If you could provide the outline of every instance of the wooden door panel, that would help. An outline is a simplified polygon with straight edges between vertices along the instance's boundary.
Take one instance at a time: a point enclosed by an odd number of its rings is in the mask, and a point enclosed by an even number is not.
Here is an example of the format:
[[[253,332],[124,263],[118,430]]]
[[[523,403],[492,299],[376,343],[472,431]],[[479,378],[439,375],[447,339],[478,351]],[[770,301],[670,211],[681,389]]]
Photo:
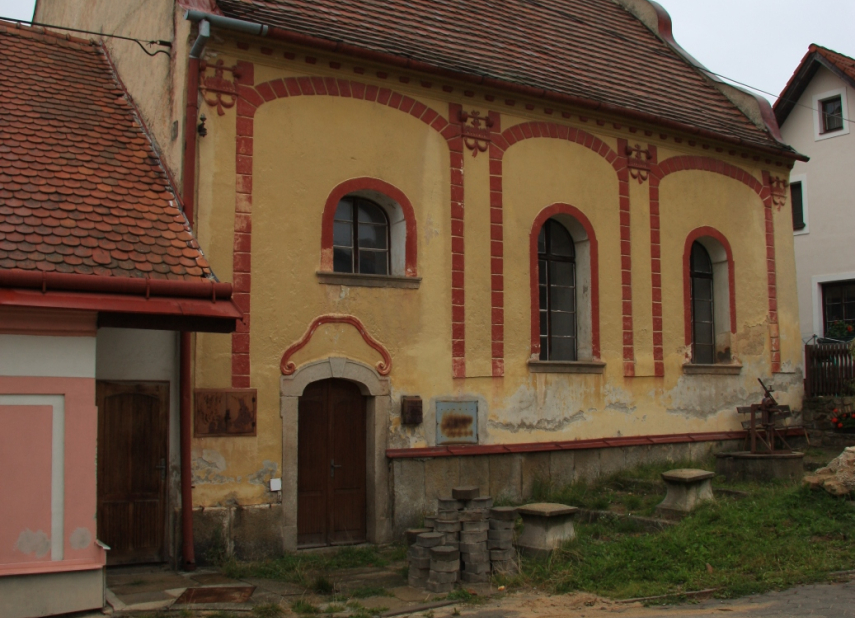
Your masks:
[[[299,406],[298,453],[298,544],[302,546],[364,542],[366,527],[365,503],[366,443],[366,423],[365,400],[355,384],[341,380],[326,380],[309,385],[301,398]]]
[[[108,564],[123,564],[143,562],[160,562],[164,560],[164,536],[166,524],[166,487],[165,476],[168,441],[168,383],[97,382],[96,392],[99,414],[98,449],[98,537],[112,548],[108,554]]]
[[[329,421],[327,411],[327,392],[323,383],[313,383],[307,387],[299,402],[298,425],[298,545],[304,546],[326,545],[327,489],[327,480],[328,472],[327,437]]]
[[[335,462],[340,465],[331,481],[332,502],[333,506],[330,531],[330,542],[336,544],[361,542],[365,540],[365,434],[366,430],[365,399],[354,384],[345,382],[337,382],[331,395],[331,411],[332,417],[331,440]]]

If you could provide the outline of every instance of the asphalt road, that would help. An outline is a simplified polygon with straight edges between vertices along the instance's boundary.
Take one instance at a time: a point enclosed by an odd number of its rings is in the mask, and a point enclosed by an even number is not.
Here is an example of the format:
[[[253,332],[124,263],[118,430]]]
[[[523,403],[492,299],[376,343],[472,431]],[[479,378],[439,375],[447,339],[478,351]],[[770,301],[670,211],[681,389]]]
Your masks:
[[[782,591],[730,600],[713,599],[696,603],[682,603],[678,605],[646,607],[636,603],[626,604],[605,601],[591,595],[560,595],[552,596],[530,592],[496,596],[479,605],[448,606],[432,610],[432,618],[444,618],[457,615],[469,618],[561,618],[565,617],[582,618],[674,618],[712,616],[731,618],[803,618],[855,618],[855,582],[851,582],[801,586]],[[425,611],[409,615],[415,618],[425,617]]]

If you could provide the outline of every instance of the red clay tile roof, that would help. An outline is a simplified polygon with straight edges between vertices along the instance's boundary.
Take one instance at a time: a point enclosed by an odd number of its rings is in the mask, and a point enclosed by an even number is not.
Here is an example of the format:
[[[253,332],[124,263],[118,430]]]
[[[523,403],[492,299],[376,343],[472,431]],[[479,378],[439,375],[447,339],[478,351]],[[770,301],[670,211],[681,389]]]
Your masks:
[[[143,277],[197,281],[213,275],[191,232],[163,167],[100,45],[31,28],[0,23],[0,234],[0,268],[121,277]]]
[[[632,14],[611,0],[216,0],[225,16],[277,27],[287,31],[419,61],[446,70],[494,79],[608,104],[737,139],[753,145],[781,150],[783,145],[748,119],[731,101]]]
[[[776,101],[773,108],[779,125],[782,125],[794,107],[810,81],[816,73],[820,66],[824,66],[846,81],[855,89],[855,59],[849,57],[824,47],[812,43],[806,53]]]

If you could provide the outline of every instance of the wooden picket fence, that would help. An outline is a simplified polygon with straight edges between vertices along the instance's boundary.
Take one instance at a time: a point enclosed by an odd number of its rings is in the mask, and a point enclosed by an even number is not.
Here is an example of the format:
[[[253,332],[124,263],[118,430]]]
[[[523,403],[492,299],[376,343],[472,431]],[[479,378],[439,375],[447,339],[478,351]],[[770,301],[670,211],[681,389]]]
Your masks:
[[[805,397],[826,396],[844,396],[853,394],[855,390],[855,359],[850,352],[849,343],[824,343],[813,345],[805,345]]]

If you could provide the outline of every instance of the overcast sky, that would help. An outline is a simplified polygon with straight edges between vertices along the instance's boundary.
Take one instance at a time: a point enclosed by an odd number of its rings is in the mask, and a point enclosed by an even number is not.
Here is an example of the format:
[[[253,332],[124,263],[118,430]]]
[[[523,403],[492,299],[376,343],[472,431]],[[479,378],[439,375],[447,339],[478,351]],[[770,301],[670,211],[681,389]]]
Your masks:
[[[672,15],[674,34],[677,42],[710,70],[773,94],[764,96],[771,101],[781,91],[811,42],[816,43],[850,56],[855,56],[855,39],[852,35],[855,18],[855,0],[658,0]],[[29,20],[33,12],[34,0],[0,0],[0,16]],[[113,0],[119,2],[143,2],[147,0]]]

